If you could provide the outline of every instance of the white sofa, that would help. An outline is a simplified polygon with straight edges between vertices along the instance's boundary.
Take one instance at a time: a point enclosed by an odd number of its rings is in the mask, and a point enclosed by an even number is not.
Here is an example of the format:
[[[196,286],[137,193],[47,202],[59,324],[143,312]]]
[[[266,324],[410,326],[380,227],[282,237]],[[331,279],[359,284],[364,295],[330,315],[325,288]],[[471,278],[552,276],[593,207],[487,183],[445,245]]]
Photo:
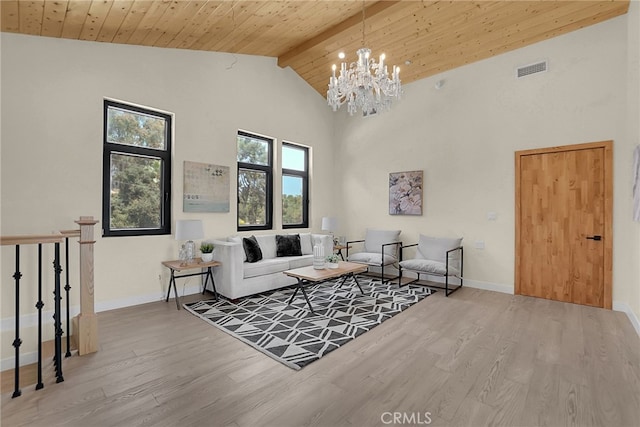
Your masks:
[[[323,246],[325,255],[333,253],[333,243],[332,236],[328,235],[304,233],[288,233],[300,235],[302,256],[293,256],[277,257],[276,234],[255,235],[263,255],[263,259],[254,263],[247,262],[241,236],[230,237],[225,240],[220,239],[206,240],[214,245],[213,256],[215,260],[221,262],[221,266],[214,268],[213,273],[217,292],[229,299],[236,299],[246,296],[291,285],[297,283],[295,279],[284,275],[282,271],[313,265],[313,246],[317,243]]]

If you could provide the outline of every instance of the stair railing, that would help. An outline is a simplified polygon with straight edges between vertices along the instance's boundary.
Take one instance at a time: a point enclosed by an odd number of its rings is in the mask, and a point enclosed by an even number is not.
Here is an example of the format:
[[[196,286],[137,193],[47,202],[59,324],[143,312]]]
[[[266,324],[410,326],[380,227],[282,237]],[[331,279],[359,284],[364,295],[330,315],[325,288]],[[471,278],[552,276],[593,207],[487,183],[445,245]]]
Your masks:
[[[37,379],[36,390],[42,389],[44,385],[42,379],[42,310],[45,305],[42,296],[42,261],[42,246],[46,244],[54,244],[54,257],[53,261],[54,279],[54,366],[57,383],[64,381],[62,369],[62,337],[63,333],[61,314],[61,280],[60,243],[65,242],[65,262],[66,282],[64,287],[66,304],[66,350],[65,357],[71,356],[70,329],[70,313],[69,238],[79,237],[80,249],[80,313],[74,320],[74,333],[78,347],[78,354],[83,355],[97,351],[97,320],[94,310],[93,255],[93,227],[97,222],[90,216],[82,216],[75,222],[80,225],[80,230],[66,230],[49,235],[0,236],[0,245],[4,246],[15,245],[15,270],[13,277],[15,284],[15,338],[12,345],[15,349],[14,390],[12,398],[20,396],[20,347],[22,343],[20,336],[20,282],[22,275],[20,264],[21,246],[38,244],[38,300],[35,306],[38,311],[38,342]]]

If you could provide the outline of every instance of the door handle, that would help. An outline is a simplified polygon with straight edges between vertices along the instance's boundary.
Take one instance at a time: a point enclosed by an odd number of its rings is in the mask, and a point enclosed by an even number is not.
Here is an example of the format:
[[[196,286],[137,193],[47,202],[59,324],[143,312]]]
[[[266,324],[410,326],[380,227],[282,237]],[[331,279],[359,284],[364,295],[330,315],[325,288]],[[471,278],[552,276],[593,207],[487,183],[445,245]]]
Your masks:
[[[587,236],[586,239],[594,240],[596,241],[600,241],[602,240],[602,236],[598,235],[593,235],[595,236]]]

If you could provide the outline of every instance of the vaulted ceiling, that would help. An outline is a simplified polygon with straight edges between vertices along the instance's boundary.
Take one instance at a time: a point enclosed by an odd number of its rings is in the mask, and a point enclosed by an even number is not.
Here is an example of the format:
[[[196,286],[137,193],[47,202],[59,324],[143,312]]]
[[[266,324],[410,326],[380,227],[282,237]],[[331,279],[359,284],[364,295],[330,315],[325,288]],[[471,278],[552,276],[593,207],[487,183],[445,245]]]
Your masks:
[[[627,13],[630,0],[598,1],[306,1],[292,0],[259,1],[117,0],[80,0],[10,1],[2,0],[1,5],[1,31],[51,37],[161,47],[237,53],[277,57],[280,67],[289,66],[321,94],[325,95],[332,64],[339,63],[338,53],[344,51],[348,61],[356,60],[355,51],[364,45],[372,50],[373,55],[386,54],[386,63],[401,66],[401,80],[407,83],[575,30]]]

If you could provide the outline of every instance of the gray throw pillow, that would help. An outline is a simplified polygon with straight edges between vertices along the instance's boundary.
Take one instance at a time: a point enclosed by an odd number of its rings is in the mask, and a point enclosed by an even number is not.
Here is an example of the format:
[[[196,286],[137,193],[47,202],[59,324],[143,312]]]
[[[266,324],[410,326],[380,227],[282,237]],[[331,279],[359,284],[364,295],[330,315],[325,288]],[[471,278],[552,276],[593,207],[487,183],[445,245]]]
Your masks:
[[[252,236],[248,238],[243,238],[243,246],[247,258],[247,262],[254,263],[262,259],[262,252],[258,243],[255,237],[256,236]]]

